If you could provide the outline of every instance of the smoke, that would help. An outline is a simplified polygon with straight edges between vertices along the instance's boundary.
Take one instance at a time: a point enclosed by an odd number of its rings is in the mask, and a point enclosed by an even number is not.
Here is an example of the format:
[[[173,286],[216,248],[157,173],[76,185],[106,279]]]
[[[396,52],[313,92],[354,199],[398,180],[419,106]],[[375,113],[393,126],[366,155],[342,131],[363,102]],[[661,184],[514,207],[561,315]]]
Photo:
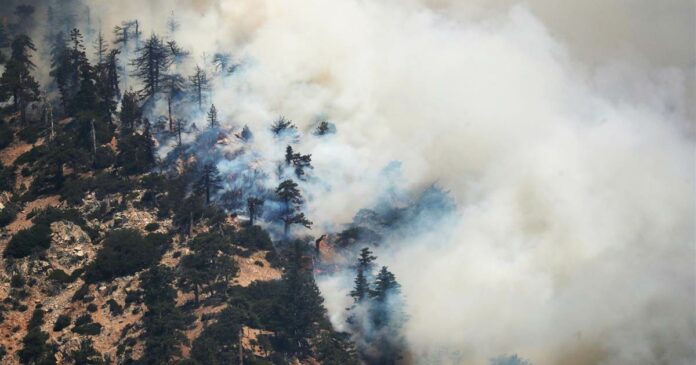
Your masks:
[[[273,162],[282,160],[285,147],[267,129],[280,114],[297,124],[301,135],[295,149],[313,157],[312,178],[302,183],[315,233],[341,229],[361,208],[375,206],[390,192],[420,191],[435,182],[450,192],[457,208],[439,220],[417,219],[408,234],[396,234],[376,250],[380,263],[389,266],[402,286],[408,318],[405,334],[415,364],[482,364],[499,355],[516,353],[536,364],[690,364],[696,361],[696,331],[694,221],[693,107],[688,98],[693,95],[693,30],[692,14],[675,4],[662,33],[665,38],[678,34],[671,43],[646,46],[637,38],[629,51],[610,52],[627,37],[620,29],[651,29],[653,6],[632,6],[618,1],[592,12],[587,22],[563,20],[557,2],[532,1],[528,6],[497,2],[495,9],[451,1],[257,0],[86,2],[105,31],[127,19],[140,19],[145,37],[153,30],[164,35],[170,10],[182,26],[173,36],[193,54],[182,69],[188,72],[196,63],[210,69],[212,53],[226,51],[242,66],[238,72],[215,81],[210,101],[217,106],[224,128],[238,130],[247,124],[254,134],[253,151],[242,164],[223,158],[217,166],[228,175],[257,162],[269,173],[268,186],[274,186]],[[350,279],[339,274],[319,281],[335,327],[344,328]],[[311,133],[319,120],[330,120],[337,133],[319,138]],[[588,22],[596,19],[634,26],[608,28],[606,34]],[[204,114],[185,110],[187,120],[203,126]],[[235,156],[239,143],[224,146],[222,156]],[[649,19],[637,26],[623,11]],[[398,173],[384,173],[399,160]]]

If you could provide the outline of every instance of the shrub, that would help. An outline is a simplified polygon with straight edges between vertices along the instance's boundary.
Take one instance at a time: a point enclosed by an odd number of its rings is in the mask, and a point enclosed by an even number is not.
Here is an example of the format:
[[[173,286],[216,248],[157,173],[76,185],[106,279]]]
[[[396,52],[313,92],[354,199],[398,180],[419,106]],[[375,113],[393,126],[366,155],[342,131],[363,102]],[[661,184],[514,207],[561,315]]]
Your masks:
[[[48,277],[48,280],[63,284],[71,281],[71,276],[69,275],[64,271],[60,269],[52,270]]]
[[[144,228],[145,230],[149,232],[153,232],[159,229],[160,225],[156,222],[154,222],[147,224]]]
[[[114,174],[103,172],[98,174],[90,181],[90,185],[98,199],[103,199],[106,195],[118,193],[125,193],[132,187],[130,183]]]
[[[109,299],[106,303],[109,307],[110,311],[113,316],[117,316],[123,314],[123,307],[118,304],[114,299]]]
[[[157,247],[154,239],[145,239],[138,231],[129,229],[114,230],[107,236],[102,247],[99,251],[95,260],[88,268],[86,274],[86,280],[89,282],[94,282],[102,280],[109,280],[118,277],[133,274],[148,267],[159,260],[161,255],[161,250]]]
[[[41,130],[41,126],[37,124],[26,126],[18,132],[18,137],[22,140],[28,143],[33,144],[38,140]]]
[[[111,148],[102,146],[97,149],[95,158],[94,163],[94,167],[98,169],[103,169],[108,167],[114,164],[116,158],[115,154]]]
[[[155,160],[153,152],[154,148],[152,139],[148,135],[130,134],[120,138],[118,143],[119,153],[117,157],[117,164],[121,169],[122,173],[126,175],[132,175],[146,172],[153,167]]]
[[[42,146],[37,146],[33,148],[21,155],[15,160],[14,164],[17,165],[28,164],[26,163],[32,164],[48,154],[49,148],[45,145],[40,145]]]
[[[23,277],[19,274],[16,274],[11,277],[10,284],[12,288],[20,288],[24,286],[25,285],[25,281]]]
[[[266,231],[259,226],[254,225],[243,229],[237,234],[237,240],[244,246],[250,248],[255,248],[261,250],[271,250],[273,247],[273,245],[269,235]]]
[[[85,194],[89,188],[89,181],[84,179],[76,178],[68,178],[61,188],[60,192],[61,198],[71,205],[75,205],[79,204],[82,200]]]
[[[97,305],[93,303],[89,303],[86,308],[89,312],[93,313],[97,311],[98,309]]]
[[[0,123],[0,149],[4,149],[6,147],[10,145],[13,139],[13,134],[14,134],[11,128],[5,122],[1,122],[3,123]]]
[[[0,191],[13,191],[15,186],[16,178],[13,167],[7,167],[0,164]]]
[[[40,309],[35,309],[32,313],[32,315],[28,323],[27,328],[35,328],[40,327],[43,323],[44,311]]]
[[[90,314],[86,313],[77,318],[75,321],[75,326],[81,326],[85,324],[91,323],[93,320]]]
[[[15,220],[17,213],[17,209],[12,205],[8,204],[4,209],[0,210],[0,227],[5,227],[13,221]]]
[[[21,364],[55,364],[55,360],[54,355],[56,351],[55,346],[49,344],[49,335],[41,330],[37,327],[29,329],[23,340],[23,348],[18,353]]]
[[[102,326],[98,323],[88,323],[79,326],[75,326],[72,330],[74,332],[83,335],[97,335],[101,333]]]
[[[71,322],[71,318],[67,315],[59,315],[59,316],[54,324],[53,329],[53,331],[58,332],[69,326]]]
[[[79,300],[83,300],[88,293],[89,291],[89,285],[88,283],[84,283],[74,294],[71,300],[74,302]]]
[[[49,226],[44,224],[36,224],[30,228],[20,231],[14,235],[8,244],[4,252],[4,256],[7,257],[21,258],[46,249],[50,246],[51,238],[50,240],[51,231]]]
[[[32,212],[29,217],[36,224],[42,224],[49,225],[54,222],[63,220],[64,221],[69,221],[82,227],[86,225],[86,222],[79,211],[76,209],[66,209],[64,210],[53,207],[49,207],[45,209],[37,212]]]

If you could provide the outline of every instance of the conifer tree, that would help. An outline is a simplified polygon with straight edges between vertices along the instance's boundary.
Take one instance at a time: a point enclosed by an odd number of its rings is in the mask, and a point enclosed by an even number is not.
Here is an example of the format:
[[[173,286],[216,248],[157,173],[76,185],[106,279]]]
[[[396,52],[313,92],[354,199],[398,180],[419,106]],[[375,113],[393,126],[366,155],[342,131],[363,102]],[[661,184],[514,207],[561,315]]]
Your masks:
[[[97,37],[94,42],[95,49],[95,53],[97,64],[102,64],[105,60],[108,51],[105,39],[104,39],[102,31],[100,30]]]
[[[353,297],[355,303],[359,303],[368,297],[371,292],[369,281],[372,277],[373,262],[376,258],[367,246],[361,250],[356,269],[357,273],[356,278],[354,281],[355,285],[354,289],[350,293],[351,297]]]
[[[211,200],[211,196],[218,190],[222,187],[222,181],[217,168],[213,163],[209,163],[204,165],[201,178],[198,181],[195,186],[196,192],[204,196],[206,205],[209,205]]]
[[[213,103],[207,114],[207,119],[209,126],[209,128],[214,128],[218,126],[219,124],[217,109]]]
[[[286,149],[285,159],[286,165],[294,167],[294,171],[297,178],[303,180],[304,178],[306,168],[312,168],[311,163],[311,155],[303,155],[299,153],[295,153],[289,144]]]
[[[71,351],[69,357],[75,365],[102,365],[106,363],[103,358],[101,354],[94,349],[92,340],[87,338],[83,338],[80,343],[79,348]]]
[[[295,132],[297,127],[291,121],[286,119],[284,116],[280,116],[271,126],[271,130],[275,136],[281,137],[285,134]]]
[[[191,83],[192,92],[200,110],[202,111],[202,104],[206,94],[210,88],[208,79],[205,71],[197,65],[193,75],[188,78]]]
[[[123,96],[121,109],[120,113],[120,117],[122,125],[122,132],[127,132],[132,131],[135,127],[136,123],[140,120],[141,116],[141,110],[137,99],[137,94],[131,90],[132,91],[126,91]]]
[[[136,56],[131,63],[134,68],[132,75],[140,79],[143,84],[143,88],[140,93],[145,97],[150,97],[161,91],[162,83],[168,69],[172,62],[172,56],[160,38],[153,33],[148,40],[144,44],[144,45],[136,50]]]
[[[10,39],[4,24],[0,21],[0,48],[5,48],[9,47],[10,43]]]
[[[280,218],[284,225],[284,237],[287,239],[291,225],[295,224],[299,224],[307,228],[310,228],[312,224],[300,210],[304,202],[300,191],[299,191],[297,183],[291,180],[285,180],[279,184],[276,190],[276,194],[284,206]]]
[[[145,364],[166,364],[181,356],[181,345],[187,340],[183,333],[185,323],[183,315],[176,305],[176,292],[172,286],[173,273],[168,267],[160,265],[151,268],[141,276],[142,286],[145,292],[144,301],[148,309],[143,318],[145,329],[145,347],[143,358]]]
[[[180,75],[176,74],[169,74],[165,76],[163,82],[164,87],[164,91],[167,96],[168,118],[170,132],[174,132],[174,119],[172,109],[172,103],[174,99],[180,96],[183,92],[185,88],[185,82],[184,78]]]
[[[247,208],[249,216],[249,223],[252,227],[254,225],[255,219],[259,214],[259,212],[264,202],[263,200],[256,197],[249,197],[247,200]]]
[[[11,45],[11,56],[0,79],[0,100],[6,100],[11,97],[13,101],[14,110],[20,112],[22,122],[26,125],[26,109],[29,103],[37,99],[39,95],[39,85],[31,74],[31,70],[35,67],[30,58],[30,52],[36,50],[32,41],[28,36],[21,34],[14,39]]]
[[[310,345],[307,339],[315,337],[318,332],[319,323],[324,319],[325,311],[322,298],[313,277],[312,272],[303,266],[303,244],[299,241],[295,241],[292,249],[287,268],[283,276],[283,312],[282,331],[288,342],[288,349],[291,355],[301,357],[308,354],[310,350]]]

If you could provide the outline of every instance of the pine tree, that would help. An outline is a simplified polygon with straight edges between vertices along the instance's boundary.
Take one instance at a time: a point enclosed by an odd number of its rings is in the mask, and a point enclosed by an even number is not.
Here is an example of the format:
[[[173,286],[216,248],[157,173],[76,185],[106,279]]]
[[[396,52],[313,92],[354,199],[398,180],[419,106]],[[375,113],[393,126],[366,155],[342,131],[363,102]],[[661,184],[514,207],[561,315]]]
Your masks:
[[[359,303],[368,297],[371,292],[369,281],[372,277],[373,262],[376,258],[367,246],[361,250],[356,269],[357,273],[356,277],[354,281],[355,285],[354,289],[350,292],[350,296],[353,297],[355,303]]]
[[[145,292],[144,301],[148,309],[143,318],[145,329],[145,348],[142,360],[147,364],[160,364],[171,363],[176,358],[181,357],[181,345],[187,340],[182,331],[185,327],[184,316],[176,305],[176,290],[172,287],[173,273],[167,266],[159,265],[150,269],[141,276],[142,286]]]
[[[229,53],[216,53],[213,58],[213,64],[217,73],[228,73],[230,69],[231,57]]]
[[[166,42],[166,46],[172,58],[172,60],[175,65],[179,65],[185,58],[189,56],[189,52],[181,48],[175,40],[171,40]]]
[[[244,125],[244,126],[240,134],[240,138],[244,141],[250,141],[253,137],[253,135],[250,129],[247,125]]]
[[[30,71],[35,67],[30,58],[30,52],[36,49],[31,39],[25,35],[19,35],[13,41],[11,45],[11,56],[0,79],[0,100],[6,100],[12,96],[14,110],[20,112],[22,122],[26,125],[26,109],[30,101],[38,100],[39,92],[39,85],[33,77]]]
[[[131,64],[134,68],[132,75],[140,79],[143,84],[143,88],[140,93],[145,97],[153,96],[161,90],[163,80],[167,70],[172,62],[172,56],[161,40],[158,36],[153,33],[144,45],[136,50],[136,57],[132,60]]]
[[[303,155],[299,153],[295,153],[289,144],[286,149],[285,160],[287,166],[293,166],[295,174],[297,178],[303,180],[304,178],[306,168],[312,168],[311,163],[311,155]]]
[[[195,189],[196,192],[204,196],[206,205],[209,205],[211,200],[211,196],[218,190],[222,187],[222,181],[217,168],[213,163],[209,163],[204,165],[201,178],[199,180],[196,184]]]
[[[405,346],[401,331],[405,317],[402,309],[403,305],[400,293],[400,287],[395,277],[384,265],[376,276],[374,287],[370,294],[372,302],[369,308],[369,315],[373,330],[376,335],[372,340],[372,346],[378,350],[371,354],[372,362],[379,364],[391,365],[395,364],[401,359]]]
[[[193,75],[189,77],[191,84],[192,90],[194,97],[198,104],[199,110],[203,111],[202,110],[202,105],[204,98],[210,87],[208,79],[205,71],[197,65]]]
[[[80,343],[80,347],[77,349],[71,351],[69,357],[75,365],[101,365],[106,364],[101,354],[94,349],[92,340],[87,338],[83,338]]]
[[[53,76],[61,94],[63,106],[67,112],[72,114],[78,110],[74,104],[74,100],[83,86],[88,86],[83,84],[87,75],[89,66],[86,55],[81,32],[77,29],[72,29],[68,40],[63,39],[62,34],[58,34],[53,41],[51,51],[52,57],[51,76]]]
[[[303,267],[303,243],[295,240],[287,268],[283,276],[284,293],[282,299],[283,311],[282,331],[288,342],[288,348],[291,355],[300,357],[308,354],[311,348],[308,339],[317,336],[319,324],[324,318],[325,312],[322,298],[310,270]]]
[[[5,48],[9,47],[10,43],[9,35],[8,35],[7,31],[3,22],[0,22],[0,48]]]
[[[249,216],[249,222],[250,226],[254,226],[255,219],[259,214],[259,212],[264,202],[263,200],[256,197],[249,197],[247,200],[247,208]]]
[[[135,127],[136,123],[138,123],[141,117],[142,112],[138,103],[137,94],[131,90],[124,93],[121,103],[120,117],[122,125],[122,132],[128,132],[132,131]]]
[[[168,74],[170,75],[165,75],[163,83],[164,87],[164,91],[167,96],[168,116],[169,126],[170,132],[174,132],[174,120],[172,110],[172,103],[174,99],[179,97],[183,93],[185,86],[184,87],[185,81],[183,77],[177,74]]]
[[[225,290],[228,282],[235,276],[238,271],[237,265],[231,258],[232,249],[225,237],[218,233],[205,233],[196,237],[191,243],[192,253],[183,257],[181,263],[181,276],[180,285],[187,290],[193,291],[196,305],[198,305],[201,292],[215,293],[219,289]]]
[[[120,96],[118,61],[118,56],[121,50],[115,49],[107,52],[103,60],[96,66],[95,75],[99,108],[108,118],[111,123],[111,115],[115,112],[118,100]]]
[[[304,202],[300,191],[299,191],[297,183],[291,180],[285,180],[279,184],[276,190],[276,194],[283,204],[283,209],[280,220],[284,223],[284,237],[287,238],[289,234],[290,227],[294,224],[299,224],[307,228],[311,228],[312,222],[307,219],[303,213],[299,211]]]
[[[271,130],[275,136],[282,136],[287,133],[292,133],[296,132],[296,127],[291,121],[286,119],[284,116],[280,116],[272,125]]]
[[[178,21],[177,21],[173,11],[172,11],[167,21],[167,27],[169,31],[170,35],[176,32],[178,29],[180,25]]]
[[[209,128],[214,128],[218,126],[219,124],[217,109],[213,103],[207,114],[207,119],[209,126]]]
[[[95,48],[95,55],[97,60],[97,64],[102,64],[104,61],[108,51],[106,44],[106,42],[103,36],[103,34],[100,30],[94,44]]]

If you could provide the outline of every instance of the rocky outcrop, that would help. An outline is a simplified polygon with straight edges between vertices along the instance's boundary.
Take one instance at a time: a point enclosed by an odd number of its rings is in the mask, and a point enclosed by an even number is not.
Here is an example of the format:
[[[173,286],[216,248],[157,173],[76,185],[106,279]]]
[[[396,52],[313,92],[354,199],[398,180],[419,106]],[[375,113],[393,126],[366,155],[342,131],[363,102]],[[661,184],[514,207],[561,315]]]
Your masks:
[[[51,246],[47,251],[48,261],[52,263],[55,268],[59,268],[63,270],[68,274],[79,267],[83,267],[85,263],[90,261],[95,257],[96,253],[94,247],[88,234],[83,231],[81,227],[71,222],[65,221],[59,221],[51,224],[52,238]]]

